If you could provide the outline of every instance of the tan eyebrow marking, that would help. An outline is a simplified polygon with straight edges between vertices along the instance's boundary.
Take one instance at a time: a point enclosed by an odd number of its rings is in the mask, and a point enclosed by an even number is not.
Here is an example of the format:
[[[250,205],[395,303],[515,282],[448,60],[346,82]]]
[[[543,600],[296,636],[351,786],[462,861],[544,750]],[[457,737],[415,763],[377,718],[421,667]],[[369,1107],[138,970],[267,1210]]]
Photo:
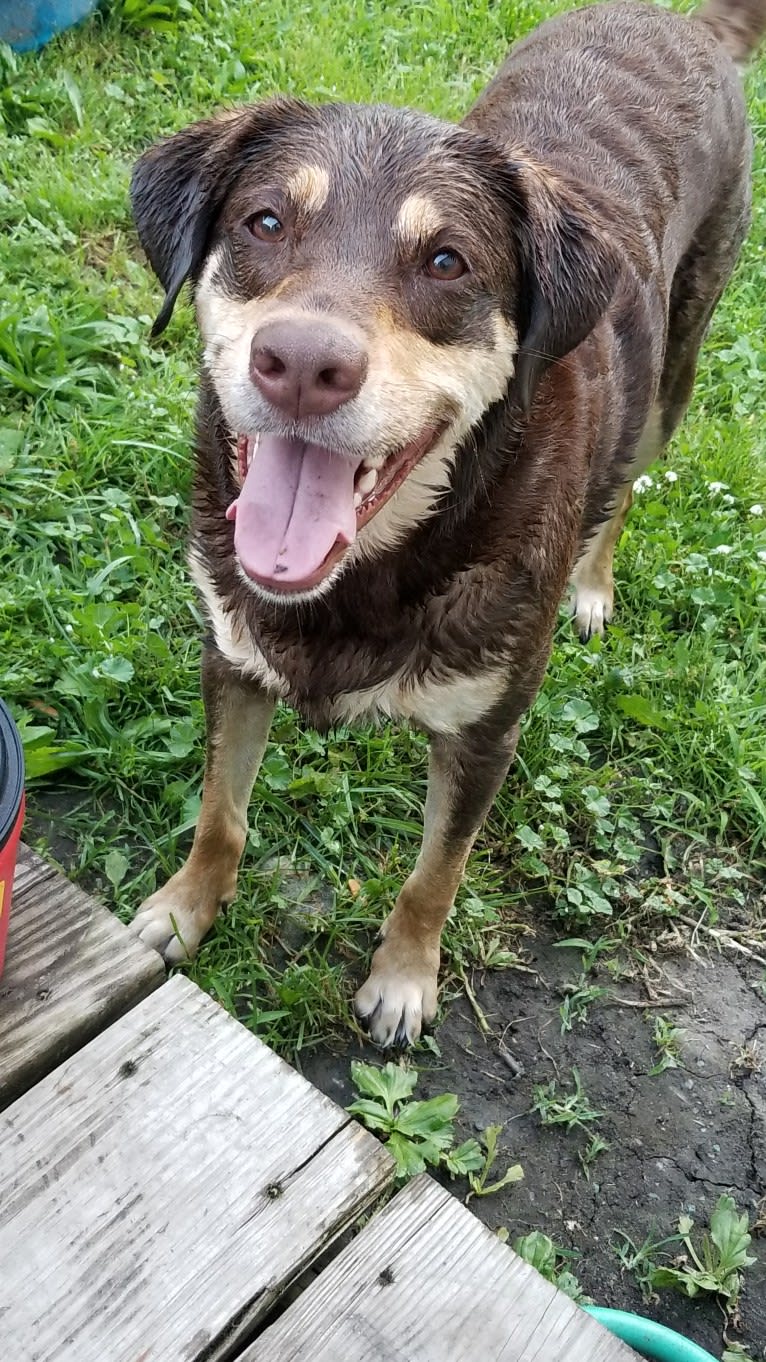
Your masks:
[[[402,202],[395,223],[395,232],[406,246],[418,246],[426,244],[442,225],[442,218],[436,205],[427,197],[414,193]]]
[[[307,164],[298,168],[288,180],[286,186],[289,196],[294,199],[298,206],[308,212],[317,212],[322,208],[328,196],[330,183],[328,171],[319,165]]]

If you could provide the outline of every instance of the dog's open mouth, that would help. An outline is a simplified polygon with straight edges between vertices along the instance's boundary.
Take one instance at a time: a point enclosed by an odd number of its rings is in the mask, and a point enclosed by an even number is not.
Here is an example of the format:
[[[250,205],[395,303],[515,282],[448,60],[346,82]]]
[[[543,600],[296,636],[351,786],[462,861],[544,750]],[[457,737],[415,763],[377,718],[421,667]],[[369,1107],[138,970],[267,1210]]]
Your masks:
[[[443,425],[427,427],[418,438],[387,458],[377,470],[363,459],[353,460],[317,445],[267,434],[238,437],[238,457],[241,493],[227,510],[227,518],[235,521],[234,547],[243,571],[255,582],[273,591],[299,593],[319,585],[329,574],[353,542],[359,530],[381,509],[424,455],[435,445],[445,429]]]

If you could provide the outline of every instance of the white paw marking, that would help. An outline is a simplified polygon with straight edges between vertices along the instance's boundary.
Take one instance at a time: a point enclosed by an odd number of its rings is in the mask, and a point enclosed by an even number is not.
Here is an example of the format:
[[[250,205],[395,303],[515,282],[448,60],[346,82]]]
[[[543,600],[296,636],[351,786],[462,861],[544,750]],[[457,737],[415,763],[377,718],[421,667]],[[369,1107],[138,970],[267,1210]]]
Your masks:
[[[394,970],[383,962],[375,963],[385,947],[381,947],[374,958],[370,976],[356,994],[355,1009],[358,1017],[366,1026],[373,1041],[381,1047],[413,1044],[419,1039],[423,1023],[433,1021],[437,1008],[437,972],[426,969]]]
[[[575,583],[572,611],[580,638],[584,642],[594,635],[603,636],[606,625],[610,622],[613,612],[613,594],[603,587],[586,585],[582,583]]]
[[[145,944],[159,952],[168,965],[175,965],[193,957],[204,934],[192,909],[178,904],[163,889],[144,902],[129,926],[131,931]]]

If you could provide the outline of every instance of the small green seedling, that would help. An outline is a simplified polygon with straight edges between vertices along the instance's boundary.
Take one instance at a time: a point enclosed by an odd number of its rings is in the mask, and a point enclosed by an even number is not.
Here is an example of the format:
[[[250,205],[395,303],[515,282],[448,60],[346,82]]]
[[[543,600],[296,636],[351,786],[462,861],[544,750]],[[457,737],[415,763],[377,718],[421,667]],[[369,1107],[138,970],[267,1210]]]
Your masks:
[[[578,1158],[586,1178],[590,1180],[592,1166],[597,1158],[610,1148],[609,1142],[597,1134],[593,1134],[585,1147],[579,1151]]]
[[[587,1021],[589,1005],[609,996],[610,990],[603,986],[596,984],[588,984],[586,974],[582,973],[577,981],[567,986],[566,996],[560,1006],[559,1011],[561,1022],[561,1035],[566,1034],[572,1030],[575,1023]]]
[[[458,1146],[454,1145],[454,1120],[460,1106],[457,1095],[446,1093],[425,1101],[410,1100],[417,1083],[417,1071],[388,1062],[383,1068],[354,1061],[351,1066],[352,1082],[360,1097],[346,1109],[384,1140],[397,1165],[397,1175],[402,1181],[424,1171],[427,1165],[441,1167],[452,1176],[466,1176],[469,1180],[472,1195],[485,1196],[523,1177],[520,1166],[510,1167],[502,1180],[488,1185],[486,1180],[495,1160],[497,1142],[502,1126],[491,1126],[484,1133],[484,1152],[476,1139],[469,1139]]]
[[[648,1070],[649,1076],[656,1076],[668,1069],[675,1068],[679,1066],[682,1031],[667,1018],[658,1015],[654,1020],[653,1035],[653,1040],[658,1053],[657,1062]]]
[[[604,1114],[591,1107],[583,1088],[578,1069],[572,1068],[573,1090],[568,1093],[559,1093],[556,1080],[552,1080],[546,1085],[535,1085],[533,1092],[533,1111],[538,1113],[542,1124],[547,1126],[562,1125],[568,1130],[576,1128],[586,1128],[587,1124],[596,1120]]]
[[[579,1129],[585,1131],[589,1141],[579,1152],[578,1157],[586,1178],[590,1180],[590,1169],[596,1158],[610,1147],[608,1142],[588,1129],[589,1124],[597,1120],[603,1113],[591,1107],[582,1085],[578,1069],[572,1068],[573,1088],[570,1093],[559,1093],[556,1080],[552,1080],[546,1085],[536,1085],[533,1090],[533,1111],[538,1113],[542,1124],[548,1126],[563,1126],[568,1131]]]
[[[592,1304],[591,1298],[587,1296],[577,1278],[566,1264],[575,1255],[555,1245],[547,1235],[538,1231],[534,1231],[517,1239],[513,1245],[514,1250],[518,1254],[544,1277],[573,1300],[581,1304]]]
[[[711,1217],[710,1230],[703,1233],[699,1246],[695,1247],[691,1235],[695,1223],[687,1216],[680,1217],[678,1224],[679,1236],[686,1252],[671,1267],[656,1267],[650,1278],[652,1288],[674,1287],[691,1298],[703,1293],[713,1294],[721,1299],[727,1314],[735,1314],[742,1286],[742,1272],[757,1260],[747,1252],[751,1241],[747,1213],[739,1215],[733,1197],[724,1194],[719,1199]]]
[[[488,1185],[487,1178],[494,1164],[497,1154],[497,1141],[503,1129],[502,1125],[489,1125],[482,1134],[486,1152],[479,1171],[472,1171],[468,1174],[470,1190],[466,1198],[466,1203],[474,1196],[482,1197],[490,1195],[507,1186],[523,1179],[523,1170],[520,1164],[509,1166],[502,1178]]]
[[[424,1171],[427,1165],[439,1165],[443,1155],[455,1144],[453,1123],[459,1104],[456,1095],[446,1093],[426,1101],[410,1101],[417,1082],[417,1072],[389,1062],[383,1068],[352,1061],[351,1074],[354,1087],[362,1096],[347,1109],[384,1140],[397,1165],[399,1179],[406,1179]],[[476,1143],[476,1167],[481,1165],[481,1153]],[[462,1150],[462,1157],[470,1162],[471,1150]]]
[[[656,1298],[652,1285],[652,1278],[658,1268],[657,1255],[664,1249],[671,1245],[676,1245],[682,1241],[679,1233],[656,1241],[650,1233],[639,1246],[623,1231],[617,1231],[623,1243],[613,1245],[613,1249],[621,1265],[622,1269],[632,1274],[646,1302]]]

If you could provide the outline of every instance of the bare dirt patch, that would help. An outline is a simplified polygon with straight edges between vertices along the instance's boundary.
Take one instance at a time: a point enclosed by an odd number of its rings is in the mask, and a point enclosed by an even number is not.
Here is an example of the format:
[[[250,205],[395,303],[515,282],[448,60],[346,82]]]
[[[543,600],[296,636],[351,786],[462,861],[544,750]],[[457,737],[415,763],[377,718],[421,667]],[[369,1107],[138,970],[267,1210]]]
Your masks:
[[[572,1267],[595,1302],[650,1314],[721,1356],[723,1316],[715,1301],[691,1300],[667,1291],[647,1305],[632,1276],[622,1270],[615,1249],[624,1233],[637,1244],[671,1234],[683,1212],[705,1226],[720,1194],[729,1191],[754,1221],[766,1187],[766,1072],[766,1004],[757,967],[738,966],[722,956],[700,960],[678,957],[665,966],[666,987],[683,1004],[667,1012],[681,1032],[679,1067],[650,1076],[659,1054],[653,1040],[654,1009],[592,1003],[586,1020],[562,1036],[559,1010],[563,991],[577,971],[578,954],[540,939],[531,951],[531,972],[502,972],[475,979],[475,996],[494,1034],[485,1037],[466,998],[453,1001],[435,1035],[442,1058],[423,1058],[418,1097],[449,1090],[459,1094],[461,1138],[476,1134],[492,1123],[506,1123],[501,1143],[508,1162],[522,1162],[525,1181],[470,1206],[491,1228],[507,1227],[512,1238],[535,1228],[545,1231],[558,1245],[578,1252]],[[591,1107],[603,1113],[593,1125],[610,1146],[585,1175],[577,1156],[588,1140],[582,1131],[543,1126],[532,1109],[535,1086],[555,1079],[561,1089],[571,1088],[572,1069],[576,1067]],[[766,1240],[754,1239],[759,1262],[747,1272],[739,1332],[729,1331],[758,1358],[766,1357]],[[358,1050],[351,1042],[342,1053],[316,1052],[301,1065],[307,1076],[337,1101],[351,1100],[348,1061]],[[514,1077],[497,1041],[504,1033],[506,1046],[524,1072]],[[629,1001],[644,1002],[639,989],[621,986],[617,991]]]

